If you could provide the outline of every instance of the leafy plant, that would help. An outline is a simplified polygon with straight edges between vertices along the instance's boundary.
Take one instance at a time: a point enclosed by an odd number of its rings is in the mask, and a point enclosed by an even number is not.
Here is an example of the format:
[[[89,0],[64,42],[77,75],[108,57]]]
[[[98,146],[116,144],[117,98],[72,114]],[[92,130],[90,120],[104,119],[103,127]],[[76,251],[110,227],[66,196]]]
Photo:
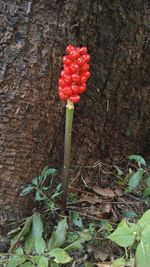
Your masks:
[[[65,247],[63,247],[66,241],[67,228],[68,228],[66,219],[61,220],[58,224],[57,228],[53,231],[49,241],[45,242],[43,235],[43,224],[40,213],[35,213],[27,219],[19,233],[11,240],[11,246],[9,251],[12,252],[11,257],[6,267],[32,267],[36,266],[41,267],[48,267],[49,265],[52,267],[57,267],[61,265],[61,264],[65,264],[71,261],[73,259],[69,256],[68,251],[73,250],[81,249],[84,242],[90,240],[91,236],[88,230],[85,230],[79,233],[79,234],[75,241]]]
[[[60,184],[56,187],[56,191],[49,197],[48,198],[48,194],[45,193],[50,193],[50,190],[52,186],[53,176],[57,173],[56,169],[52,168],[45,167],[40,175],[34,178],[31,183],[26,186],[22,188],[22,190],[20,194],[22,196],[24,196],[32,192],[34,192],[36,201],[46,201],[48,208],[53,211],[55,207],[54,203],[54,199],[58,198],[61,194],[62,192],[61,188],[61,184]],[[47,183],[48,177],[51,176],[51,178],[50,183]]]
[[[149,226],[150,218],[150,210],[148,210],[148,211],[144,213],[142,217],[138,222],[137,224],[133,223],[126,222],[125,220],[122,220],[119,224],[116,229],[108,238],[116,243],[120,246],[126,249],[127,260],[129,260],[128,257],[131,258],[130,257],[127,252],[127,248],[133,248],[136,244],[136,249],[135,258],[137,267],[149,267],[149,263],[150,245],[150,224]],[[120,259],[117,259],[116,263],[120,261],[119,260],[123,262],[123,261],[125,257],[124,257]],[[114,267],[117,266],[124,266],[123,264],[121,265],[113,265]]]

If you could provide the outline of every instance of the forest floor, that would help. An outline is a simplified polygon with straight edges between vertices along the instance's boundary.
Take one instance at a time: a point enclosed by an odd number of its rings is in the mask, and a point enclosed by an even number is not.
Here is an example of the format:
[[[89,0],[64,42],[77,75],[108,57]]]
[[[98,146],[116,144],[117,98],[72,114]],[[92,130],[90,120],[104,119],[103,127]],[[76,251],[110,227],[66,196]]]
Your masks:
[[[69,184],[68,201],[66,213],[67,219],[67,231],[66,244],[74,243],[78,238],[80,234],[86,230],[90,234],[90,238],[85,239],[79,250],[68,252],[72,258],[72,261],[64,266],[81,267],[89,267],[91,266],[106,267],[136,266],[130,261],[135,258],[135,248],[130,247],[130,251],[125,249],[108,239],[108,238],[123,219],[127,222],[136,224],[145,211],[149,209],[150,199],[150,180],[149,167],[147,167],[142,158],[137,158],[129,160],[122,166],[111,166],[98,161],[92,166],[76,166],[76,170],[72,170],[72,178]],[[54,227],[57,226],[59,221],[63,218],[60,214],[61,196],[60,187],[56,178],[51,187],[51,202],[43,202],[44,199],[36,193],[37,202],[41,204],[36,205],[36,211],[41,213],[44,226],[44,236],[45,240],[49,239]],[[22,226],[22,221],[10,224],[11,230],[6,237],[1,237],[0,244],[1,251],[0,254],[0,266],[4,267],[7,266],[7,261],[13,250],[7,252],[10,245],[10,241]],[[117,265],[113,264],[114,260],[121,257],[126,257],[129,261],[124,265]],[[22,240],[24,236],[16,241],[14,248],[20,247],[24,249]],[[8,265],[9,267],[22,266],[41,266],[39,265],[26,265]],[[49,266],[56,267],[61,265],[54,263]],[[44,267],[48,265],[40,265]],[[47,183],[44,190],[46,190]]]

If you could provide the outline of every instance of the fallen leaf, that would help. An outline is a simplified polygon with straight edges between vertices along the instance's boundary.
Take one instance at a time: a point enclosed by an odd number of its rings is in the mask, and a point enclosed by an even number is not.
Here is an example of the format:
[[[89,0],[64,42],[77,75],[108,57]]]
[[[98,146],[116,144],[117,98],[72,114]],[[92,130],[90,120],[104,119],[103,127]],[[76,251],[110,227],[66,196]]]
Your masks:
[[[94,258],[97,260],[105,261],[109,256],[108,252],[107,254],[104,248],[100,247],[96,247],[94,246],[93,248]]]
[[[112,263],[110,262],[111,263],[107,262],[109,263],[96,263],[95,265],[99,267],[112,267]]]
[[[108,197],[112,198],[116,195],[115,194],[113,190],[108,188],[109,189],[105,188],[106,189],[102,188],[101,188],[95,185],[96,186],[92,186],[94,187],[92,188],[94,192],[104,197]]]
[[[88,194],[81,194],[81,199],[80,200],[84,202],[87,202],[91,204],[102,203],[102,201],[98,196],[94,195],[92,196]]]
[[[122,196],[124,193],[122,189],[118,187],[119,188],[115,188],[115,194],[118,196]]]
[[[105,205],[104,203],[102,209],[103,213],[109,213],[111,209],[111,207],[110,203],[106,203]]]

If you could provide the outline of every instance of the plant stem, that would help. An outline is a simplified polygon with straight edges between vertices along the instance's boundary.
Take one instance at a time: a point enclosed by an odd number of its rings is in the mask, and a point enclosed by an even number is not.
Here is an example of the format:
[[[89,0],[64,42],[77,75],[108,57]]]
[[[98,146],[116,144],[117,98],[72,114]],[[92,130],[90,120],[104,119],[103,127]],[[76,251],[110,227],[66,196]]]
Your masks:
[[[62,183],[63,191],[62,200],[61,211],[61,215],[64,215],[65,213],[66,208],[67,204],[67,194],[68,190],[69,172],[70,163],[71,147],[71,138],[72,126],[74,109],[74,105],[71,101],[67,100],[66,110],[66,114],[65,131],[65,135],[64,152],[64,157],[63,174],[63,179]]]

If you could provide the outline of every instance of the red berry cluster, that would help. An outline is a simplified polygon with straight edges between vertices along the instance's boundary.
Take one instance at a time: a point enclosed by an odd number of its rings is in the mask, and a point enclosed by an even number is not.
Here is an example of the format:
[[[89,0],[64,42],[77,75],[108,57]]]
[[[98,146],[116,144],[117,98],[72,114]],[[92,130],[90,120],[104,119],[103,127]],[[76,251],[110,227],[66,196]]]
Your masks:
[[[88,63],[90,59],[89,53],[88,55],[87,53],[87,49],[86,47],[78,48],[71,45],[68,45],[66,49],[67,55],[63,57],[63,69],[61,72],[61,77],[59,80],[59,96],[61,100],[68,100],[68,98],[71,102],[75,103],[79,102],[80,98],[80,94],[84,92],[86,89],[86,82],[90,76],[89,67],[90,67]]]

